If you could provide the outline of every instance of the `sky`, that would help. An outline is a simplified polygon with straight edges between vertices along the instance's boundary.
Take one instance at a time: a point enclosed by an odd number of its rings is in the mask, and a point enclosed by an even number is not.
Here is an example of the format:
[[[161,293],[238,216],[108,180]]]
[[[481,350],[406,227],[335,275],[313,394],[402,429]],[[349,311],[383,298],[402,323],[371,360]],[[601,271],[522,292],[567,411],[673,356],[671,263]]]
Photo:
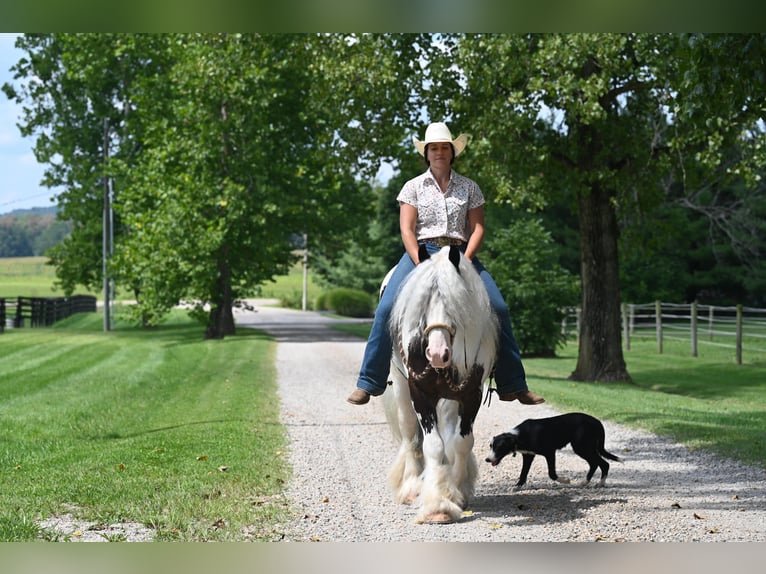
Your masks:
[[[20,107],[9,100],[4,93],[0,92],[0,214],[14,210],[36,207],[48,207],[52,205],[50,199],[53,195],[52,191],[39,184],[43,176],[44,166],[37,163],[32,150],[35,142],[32,138],[22,138],[17,126],[20,116]],[[14,44],[17,34],[0,33],[0,85],[14,80],[9,70],[22,56],[23,52],[15,48]]]

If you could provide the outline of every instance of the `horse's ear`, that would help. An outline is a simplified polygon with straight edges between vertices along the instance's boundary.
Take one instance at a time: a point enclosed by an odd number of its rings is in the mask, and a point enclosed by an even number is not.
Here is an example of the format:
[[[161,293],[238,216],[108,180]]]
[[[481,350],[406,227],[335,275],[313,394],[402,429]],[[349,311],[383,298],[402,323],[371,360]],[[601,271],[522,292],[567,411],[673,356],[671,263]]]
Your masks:
[[[418,253],[419,262],[422,262],[430,258],[430,255],[425,245],[420,243]]]
[[[449,255],[449,259],[459,273],[460,253],[459,246],[450,246]]]

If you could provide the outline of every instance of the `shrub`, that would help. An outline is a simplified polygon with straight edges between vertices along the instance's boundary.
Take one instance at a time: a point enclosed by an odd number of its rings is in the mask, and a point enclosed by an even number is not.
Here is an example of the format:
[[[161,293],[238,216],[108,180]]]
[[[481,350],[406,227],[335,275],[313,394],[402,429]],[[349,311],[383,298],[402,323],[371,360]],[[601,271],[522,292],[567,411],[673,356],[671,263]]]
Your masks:
[[[556,246],[540,221],[516,221],[507,228],[500,230],[487,246],[487,257],[482,257],[483,263],[492,274],[509,307],[515,335],[522,354],[529,356],[554,356],[557,348],[566,344],[566,335],[561,332],[561,322],[564,316],[566,307],[576,305],[578,301],[579,289],[578,277],[572,275],[558,264]]]
[[[279,299],[281,307],[295,309],[301,309],[303,305],[303,294],[302,290],[293,289],[288,293],[283,293]],[[311,311],[311,302],[307,300],[307,309]]]
[[[361,318],[372,317],[373,305],[371,296],[363,291],[355,289],[343,288],[337,288],[321,293],[315,303],[316,310],[331,310],[341,315],[352,317]]]

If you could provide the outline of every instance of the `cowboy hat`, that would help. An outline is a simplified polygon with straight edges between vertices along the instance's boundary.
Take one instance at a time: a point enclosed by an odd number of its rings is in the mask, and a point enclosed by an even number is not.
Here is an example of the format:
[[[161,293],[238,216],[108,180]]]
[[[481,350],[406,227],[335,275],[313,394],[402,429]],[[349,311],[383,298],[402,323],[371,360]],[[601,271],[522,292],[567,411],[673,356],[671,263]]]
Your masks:
[[[425,148],[428,143],[447,142],[453,145],[456,157],[462,153],[468,142],[468,134],[462,134],[454,140],[450,131],[445,123],[439,122],[433,122],[427,128],[425,134],[425,138],[422,142],[412,135],[413,142],[417,150],[421,155],[425,155]]]

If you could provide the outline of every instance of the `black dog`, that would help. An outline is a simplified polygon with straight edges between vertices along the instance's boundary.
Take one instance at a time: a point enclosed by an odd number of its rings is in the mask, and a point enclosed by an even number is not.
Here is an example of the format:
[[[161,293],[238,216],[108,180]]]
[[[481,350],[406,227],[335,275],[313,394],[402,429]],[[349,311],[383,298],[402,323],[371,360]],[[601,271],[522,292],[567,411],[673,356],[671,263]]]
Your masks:
[[[593,416],[582,413],[570,413],[548,418],[526,420],[510,431],[494,437],[490,446],[491,454],[485,460],[495,466],[507,455],[521,452],[523,457],[523,465],[516,489],[524,485],[534,457],[538,454],[547,459],[549,477],[553,480],[568,484],[570,479],[558,477],[555,467],[556,450],[561,449],[570,443],[575,453],[588,462],[590,466],[583,486],[588,485],[598,466],[601,470],[600,486],[604,486],[610,466],[602,457],[621,462],[620,458],[606,451],[604,447],[605,435],[603,424]]]

